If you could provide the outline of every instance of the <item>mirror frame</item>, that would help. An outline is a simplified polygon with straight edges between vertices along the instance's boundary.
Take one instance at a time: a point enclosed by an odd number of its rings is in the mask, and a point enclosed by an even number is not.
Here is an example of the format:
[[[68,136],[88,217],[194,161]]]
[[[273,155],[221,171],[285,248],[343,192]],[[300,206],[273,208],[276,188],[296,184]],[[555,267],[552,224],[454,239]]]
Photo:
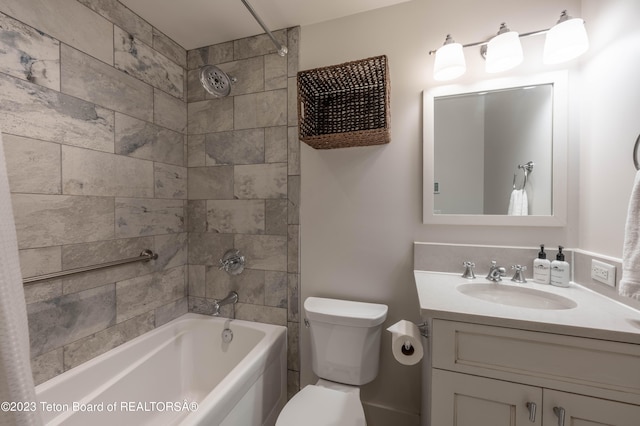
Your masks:
[[[566,70],[528,76],[521,76],[487,80],[468,85],[450,85],[437,87],[423,91],[423,224],[509,226],[537,226],[558,227],[567,225],[567,173],[568,117],[568,74]],[[552,157],[553,161],[552,172],[552,215],[542,216],[476,215],[456,214],[434,214],[434,197],[433,193],[434,181],[434,99],[438,97],[529,86],[543,84],[553,84],[552,141]]]

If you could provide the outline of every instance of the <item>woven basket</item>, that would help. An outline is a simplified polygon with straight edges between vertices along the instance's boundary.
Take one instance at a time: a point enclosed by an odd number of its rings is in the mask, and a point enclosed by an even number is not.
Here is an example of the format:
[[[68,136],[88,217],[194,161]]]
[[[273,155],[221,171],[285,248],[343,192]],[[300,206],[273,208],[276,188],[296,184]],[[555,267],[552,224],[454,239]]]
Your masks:
[[[298,101],[299,139],[316,149],[327,149],[385,144],[390,142],[390,88],[387,56],[384,55],[326,67],[297,72]]]

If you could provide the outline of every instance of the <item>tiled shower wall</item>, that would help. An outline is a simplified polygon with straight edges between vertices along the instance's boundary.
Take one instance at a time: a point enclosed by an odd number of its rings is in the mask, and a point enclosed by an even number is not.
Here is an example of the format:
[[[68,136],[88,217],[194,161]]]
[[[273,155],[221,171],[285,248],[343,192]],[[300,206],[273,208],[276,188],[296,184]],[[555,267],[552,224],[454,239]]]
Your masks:
[[[300,174],[295,81],[298,65],[298,50],[299,28],[273,32],[280,42],[288,46],[289,54],[284,57],[278,55],[266,34],[188,51],[188,163],[189,311],[211,314],[213,299],[225,297],[231,289],[239,293],[239,301],[235,308],[236,318],[288,326],[288,378],[290,395],[299,388],[298,334],[299,220]],[[229,97],[216,99],[205,91],[198,80],[200,67],[206,64],[216,65],[237,80]],[[219,269],[219,260],[227,249],[239,249],[246,259],[246,269],[240,275],[232,276]],[[232,314],[230,305],[222,310],[227,317]]]

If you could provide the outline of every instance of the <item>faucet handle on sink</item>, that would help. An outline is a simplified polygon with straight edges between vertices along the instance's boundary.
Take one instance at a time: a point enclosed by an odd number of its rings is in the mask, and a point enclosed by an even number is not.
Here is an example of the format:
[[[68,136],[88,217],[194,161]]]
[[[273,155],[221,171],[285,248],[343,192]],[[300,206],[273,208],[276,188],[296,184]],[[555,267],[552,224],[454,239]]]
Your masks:
[[[474,271],[475,264],[471,261],[466,261],[462,263],[465,268],[465,271],[463,272],[462,277],[468,279],[475,279],[476,277]]]
[[[524,276],[524,270],[525,272],[527,268],[526,266],[518,265],[513,265],[512,264],[511,269],[515,271],[514,275],[511,280],[518,283],[525,283],[527,282],[525,277]]]

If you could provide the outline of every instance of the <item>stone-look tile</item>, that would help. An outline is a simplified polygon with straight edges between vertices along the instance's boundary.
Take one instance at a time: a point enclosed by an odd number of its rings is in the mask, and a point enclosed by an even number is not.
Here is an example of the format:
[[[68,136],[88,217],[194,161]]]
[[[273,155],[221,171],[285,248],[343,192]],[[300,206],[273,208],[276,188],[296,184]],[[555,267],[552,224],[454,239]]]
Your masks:
[[[124,156],[67,146],[62,146],[62,181],[64,194],[75,195],[116,196],[131,197],[153,197],[154,191],[154,168],[152,162]]]
[[[296,273],[299,272],[299,225],[288,225],[288,241],[287,245],[288,257],[287,268],[288,272],[292,272]]]
[[[208,94],[202,85],[200,81],[200,69],[188,70],[186,74],[187,84],[187,103],[202,101],[206,99],[212,99],[212,95]]]
[[[265,81],[265,71],[263,57],[257,57],[248,59],[221,64],[218,67],[230,76],[237,79],[236,83],[231,86],[231,95],[235,96],[250,93],[260,92],[265,90],[264,79]]]
[[[232,276],[214,265],[206,267],[206,283],[205,294],[208,299],[221,299],[227,296],[230,291],[237,291],[239,298],[239,303],[247,303],[264,305],[265,297],[265,271],[260,270],[246,269],[240,274]]]
[[[216,133],[206,134],[205,141],[206,165],[237,164],[251,164],[264,163],[265,155],[265,133],[264,129],[250,129]]]
[[[300,175],[293,175],[288,177],[288,181],[287,185],[288,191],[288,224],[300,224],[299,213],[300,201],[301,179]]]
[[[182,166],[184,163],[184,135],[180,133],[122,114],[116,113],[115,118],[115,153],[150,160]]]
[[[97,332],[115,324],[116,314],[116,297],[114,285],[108,285],[98,288],[63,296],[43,302],[34,303],[27,306],[29,333],[31,345],[31,356],[35,357]]]
[[[287,122],[288,126],[297,126],[298,120],[297,80],[296,78],[288,78],[287,95]]]
[[[232,61],[234,60],[233,53],[233,42],[226,42],[214,45],[191,50],[187,52],[187,67],[189,70],[198,69],[204,65],[211,64],[213,65]]]
[[[300,324],[295,322],[288,322],[287,325],[287,370],[300,371],[299,354],[299,328]]]
[[[290,77],[296,77],[299,70],[299,54],[300,32],[300,26],[296,26],[288,29],[287,34],[287,45],[289,50],[287,56],[287,63],[288,71],[287,75]]]
[[[148,84],[180,99],[184,99],[184,69],[166,57],[147,45],[141,42],[133,36],[116,26],[114,30],[114,63],[115,67],[143,81]]]
[[[114,142],[114,113],[110,111],[73,97],[35,85],[25,81],[7,76],[0,72],[0,103],[3,107],[0,111],[0,126],[4,133],[27,137],[94,149],[102,151],[113,152]]]
[[[49,195],[13,194],[12,201],[18,238],[19,248],[30,248],[104,240],[114,237],[114,198]]]
[[[48,352],[31,359],[31,367],[33,375],[34,384],[38,385],[60,374],[64,371],[63,364],[63,348],[58,348],[58,349]]]
[[[46,142],[5,134],[3,138],[7,169],[11,192],[28,193],[61,194],[61,184],[60,144]]]
[[[219,261],[227,250],[234,247],[234,236],[230,234],[220,234],[219,233],[190,233],[189,235],[188,252],[189,250],[188,260],[189,264],[211,265],[215,265],[219,266]]]
[[[62,268],[62,263],[61,246],[53,246],[22,250],[19,251],[22,277],[24,278],[56,272],[60,271]]]
[[[113,64],[113,44],[112,40],[113,24],[75,0],[59,0],[54,2],[38,0],[3,0],[2,7],[3,12],[29,25],[34,28],[109,64]],[[73,17],[73,23],[70,22],[70,17]]]
[[[188,313],[188,297],[183,297],[183,298],[160,307],[155,309],[155,323],[156,327],[159,327],[187,313]]]
[[[199,199],[232,199],[234,192],[234,166],[218,166],[216,167],[197,167],[188,169],[188,197],[190,200]]]
[[[255,36],[232,41],[234,44],[234,59],[237,60],[274,53],[277,51],[275,46],[267,34],[263,34]],[[286,30],[273,31],[274,37],[282,44],[286,46],[287,42],[287,34]]]
[[[154,328],[154,312],[150,311],[126,321],[120,323],[74,342],[64,346],[64,369],[67,370],[77,366],[144,333],[148,332]]]
[[[288,131],[286,126],[280,126],[274,127],[265,128],[265,163],[286,163],[288,159],[288,146],[287,133]]]
[[[265,204],[264,200],[207,200],[207,224],[209,232],[228,233],[261,234],[265,232]]]
[[[154,261],[155,270],[168,269],[187,264],[188,250],[188,235],[185,231],[181,233],[175,233],[164,235],[158,235],[154,236],[154,245],[156,249],[155,251],[158,255],[158,259]]]
[[[205,143],[206,135],[189,135],[187,145],[187,163],[188,167],[201,167],[206,165],[205,148]]]
[[[195,297],[205,297],[206,295],[205,291],[206,285],[206,265],[188,265],[188,295]]]
[[[154,175],[155,197],[158,198],[185,199],[187,198],[187,168],[185,167],[170,165],[162,163],[154,163]]]
[[[197,297],[188,296],[188,308],[189,312],[205,315],[212,315],[214,310],[213,305],[213,300]]]
[[[186,68],[187,64],[187,55],[186,50],[174,41],[154,27],[153,30],[153,48],[176,63],[183,68]]]
[[[280,198],[286,198],[287,194],[287,165],[283,163],[275,163],[271,164],[243,165],[234,167],[234,196],[241,199],[257,199]]]
[[[116,283],[117,315],[117,322],[119,323],[148,311],[185,297],[185,266],[168,270]]]
[[[299,275],[290,273],[288,275],[288,321],[295,322],[300,322],[300,315],[299,284]]]
[[[287,395],[288,401],[299,392],[300,388],[300,373],[296,371],[288,370],[287,373]]]
[[[192,232],[200,233],[201,232],[207,232],[207,219],[206,200],[189,200],[187,204],[186,210],[187,224],[187,232],[191,233]]]
[[[288,175],[301,175],[300,162],[300,143],[298,133],[298,127],[288,127]]]
[[[287,88],[287,56],[283,57],[277,54],[272,54],[264,56],[264,90],[271,90]]]
[[[283,308],[287,308],[288,279],[286,272],[276,271],[265,271],[265,296],[264,303],[265,305]]]
[[[159,235],[184,231],[184,203],[180,200],[145,199],[116,198],[115,203],[116,227],[116,237],[123,238],[150,235]]]
[[[54,280],[52,281],[48,281],[37,283],[35,283],[24,286],[25,304],[30,304],[45,301],[59,297],[63,294],[63,287],[62,280]]]
[[[55,90],[60,90],[60,58],[59,41],[1,13],[0,14],[0,43],[3,47],[0,63],[0,72]]]
[[[265,201],[265,233],[271,235],[287,235],[288,230],[287,227],[287,219],[288,201],[284,199],[269,199]]]
[[[252,269],[259,269],[275,271],[287,271],[287,237],[282,236],[264,235],[254,235],[236,234],[234,247],[240,250],[244,255],[246,259],[246,267]]]
[[[187,104],[181,100],[165,93],[160,90],[156,89],[154,91],[154,124],[165,127],[180,133],[186,133],[187,127]]]
[[[77,0],[110,21],[117,25],[144,42],[151,45],[153,41],[152,32],[152,26],[117,0]]]
[[[269,91],[237,96],[234,97],[234,117],[233,124],[235,129],[245,129],[249,128],[279,126],[287,124],[287,89]]]
[[[62,92],[113,110],[134,116],[141,119],[151,121],[153,117],[153,89],[145,83],[102,62],[80,51],[63,44],[61,48],[61,88]]]
[[[284,326],[287,326],[286,315],[286,309],[279,308],[268,306],[243,303],[238,302],[236,305],[236,319],[258,322]]]
[[[217,99],[188,103],[188,131],[189,135],[227,131],[234,129],[234,97],[226,97]]]

